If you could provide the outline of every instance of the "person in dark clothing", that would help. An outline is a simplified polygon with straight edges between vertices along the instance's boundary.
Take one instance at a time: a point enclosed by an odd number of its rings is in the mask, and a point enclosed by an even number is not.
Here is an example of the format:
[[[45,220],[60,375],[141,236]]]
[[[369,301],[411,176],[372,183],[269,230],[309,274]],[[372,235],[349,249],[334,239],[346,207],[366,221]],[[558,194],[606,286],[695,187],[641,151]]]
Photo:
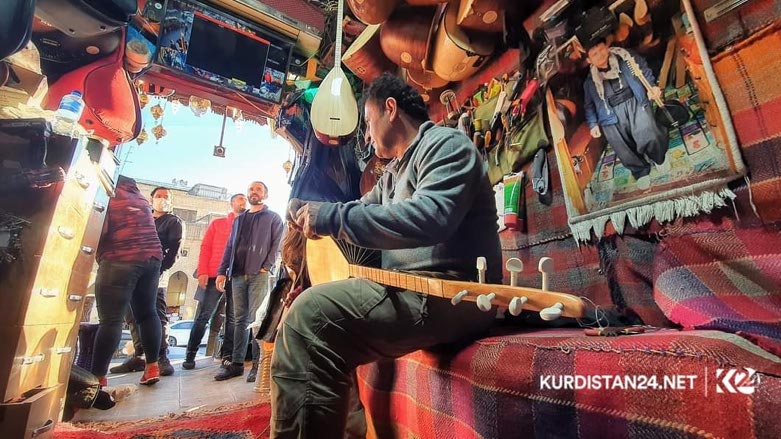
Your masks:
[[[249,335],[247,325],[253,320],[258,309],[268,291],[268,277],[276,258],[283,231],[283,222],[279,215],[269,210],[263,201],[267,198],[267,188],[264,183],[256,181],[249,186],[247,196],[250,206],[249,210],[239,215],[233,223],[216,279],[216,286],[219,291],[224,292],[227,281],[231,281],[234,316],[234,348],[231,365],[221,369],[214,378],[219,381],[243,375],[244,371],[244,360]],[[256,379],[260,350],[256,340],[252,337],[253,365],[247,379],[250,383]]]
[[[162,247],[163,256],[158,276],[173,266],[178,255],[184,233],[184,223],[179,217],[172,213],[172,193],[168,188],[158,187],[151,192],[151,202],[156,231]],[[167,376],[174,374],[174,370],[168,358],[168,321],[166,297],[166,289],[158,287],[156,297],[156,310],[161,323],[162,331],[159,352],[159,359],[160,375]],[[135,351],[133,356],[118,366],[111,368],[111,373],[126,373],[139,370],[145,350],[140,340],[138,329],[132,313],[128,312],[126,316],[126,321],[129,325]]]
[[[162,251],[149,204],[141,194],[134,180],[120,175],[115,195],[109,202],[106,219],[97,252],[98,271],[95,286],[95,294],[100,323],[95,340],[91,372],[105,385],[105,376],[111,359],[121,337],[121,326],[123,317],[130,307],[139,327],[140,343],[149,352],[143,365],[144,374],[140,383],[150,385],[159,381],[158,357],[161,327],[155,304],[155,297],[158,285]]]
[[[662,93],[659,87],[652,87],[648,92],[630,68],[630,62],[636,62],[649,84],[654,84],[655,80],[652,72],[643,58],[622,48],[608,46],[603,39],[591,43],[587,48],[588,61],[591,65],[590,72],[584,83],[584,94],[585,116],[590,128],[592,137],[598,138],[603,134],[618,156],[624,166],[630,170],[637,183],[638,188],[644,190],[650,188],[650,173],[651,165],[645,156],[658,165],[663,164],[668,147],[668,136],[666,131],[655,119],[651,101],[660,97]]]

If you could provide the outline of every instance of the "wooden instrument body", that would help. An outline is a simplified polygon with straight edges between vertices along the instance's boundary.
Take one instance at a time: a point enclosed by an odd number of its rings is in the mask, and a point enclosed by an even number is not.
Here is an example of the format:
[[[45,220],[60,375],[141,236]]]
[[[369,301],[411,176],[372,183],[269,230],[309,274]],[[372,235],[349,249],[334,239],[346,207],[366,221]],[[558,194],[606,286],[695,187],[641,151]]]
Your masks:
[[[396,7],[403,1],[399,0],[347,0],[348,6],[356,17],[362,22],[369,25],[380,24],[387,20]]]
[[[469,77],[479,70],[487,59],[493,54],[497,37],[495,35],[479,33],[468,33],[457,25],[457,18],[458,10],[452,3],[447,5],[441,15],[434,42],[432,61],[432,70],[441,78],[453,82],[460,81]]]
[[[457,23],[461,28],[477,31],[499,33],[503,31],[505,10],[507,1],[500,0],[460,0],[457,18]]]
[[[341,67],[342,25],[337,25],[337,32],[335,44],[335,63],[333,69],[329,72],[321,83],[312,103],[310,114],[313,131],[320,142],[329,145],[338,146],[355,132],[357,128],[359,115],[357,103],[350,83]],[[338,7],[337,23],[341,24],[343,15],[343,0],[339,0]]]
[[[406,3],[410,5],[417,6],[430,6],[448,2],[450,0],[406,0]]]
[[[407,83],[416,89],[421,95],[425,103],[437,102],[442,92],[449,83],[450,82],[438,77],[433,71],[426,70],[418,72],[415,71],[405,70],[404,76]]]
[[[524,297],[528,299],[522,308],[531,311],[540,311],[557,303],[563,304],[562,317],[583,318],[589,311],[585,302],[574,295],[547,291],[531,288],[448,280],[420,276],[397,271],[351,265],[332,238],[324,237],[314,240],[307,240],[306,245],[307,265],[312,286],[347,279],[351,277],[368,279],[381,284],[421,293],[446,299],[451,299],[463,290],[470,292],[463,300],[475,302],[477,295],[495,293],[496,297],[491,303],[500,306],[507,306],[514,297]]]
[[[432,6],[424,7],[415,7],[403,5],[396,9],[388,20],[382,25],[380,39],[382,49],[386,56],[398,66],[413,71],[421,71],[426,70],[426,61],[428,57],[430,44],[436,16],[437,8]]]
[[[364,82],[369,83],[386,71],[395,72],[398,68],[384,53],[380,45],[380,25],[368,25],[353,42],[343,56],[342,60],[345,66]]]
[[[384,160],[375,155],[374,154],[367,164],[361,176],[360,183],[360,191],[362,196],[371,191],[378,182],[384,171],[389,160]]]

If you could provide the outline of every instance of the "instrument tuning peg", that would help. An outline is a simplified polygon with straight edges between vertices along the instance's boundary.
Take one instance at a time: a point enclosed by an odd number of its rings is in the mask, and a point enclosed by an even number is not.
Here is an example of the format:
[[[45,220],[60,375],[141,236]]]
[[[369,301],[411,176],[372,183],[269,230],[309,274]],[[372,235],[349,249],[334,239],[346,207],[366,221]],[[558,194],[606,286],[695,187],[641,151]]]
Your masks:
[[[516,316],[520,315],[523,309],[523,305],[528,301],[527,297],[524,296],[520,297],[514,297],[510,302],[509,307],[509,311],[511,315]]]
[[[509,258],[505,264],[506,269],[510,272],[510,286],[518,286],[518,273],[522,272],[523,268],[523,262],[518,258]]]
[[[556,302],[552,307],[545,308],[540,311],[540,316],[543,320],[547,321],[551,321],[559,318],[562,314],[564,305],[560,302]]]
[[[456,305],[460,303],[463,299],[465,297],[469,294],[467,290],[463,290],[461,291],[451,298],[451,304],[455,306]]]
[[[484,283],[486,282],[485,277],[485,273],[487,269],[487,262],[486,258],[481,256],[482,257],[478,257],[476,263],[476,267],[478,271],[479,279],[479,283]]]
[[[490,311],[492,306],[491,301],[496,297],[496,293],[490,293],[486,295],[484,294],[479,295],[476,300],[477,306],[480,310],[485,312]]]
[[[540,259],[538,266],[538,271],[542,273],[542,291],[549,291],[549,276],[553,271],[553,260],[549,257],[544,257]]]

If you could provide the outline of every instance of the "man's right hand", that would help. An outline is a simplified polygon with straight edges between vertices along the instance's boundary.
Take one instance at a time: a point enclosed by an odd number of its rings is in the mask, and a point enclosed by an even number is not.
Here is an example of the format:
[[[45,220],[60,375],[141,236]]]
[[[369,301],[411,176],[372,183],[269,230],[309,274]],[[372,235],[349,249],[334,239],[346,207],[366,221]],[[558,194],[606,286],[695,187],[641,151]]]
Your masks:
[[[227,279],[225,275],[218,275],[216,279],[216,286],[217,290],[223,293],[225,292],[225,288]]]
[[[601,137],[601,131],[599,127],[600,126],[593,126],[595,127],[591,128],[590,133],[593,138],[597,138]]]
[[[204,289],[206,289],[208,282],[209,277],[205,274],[203,274],[198,276],[198,284],[199,288]]]

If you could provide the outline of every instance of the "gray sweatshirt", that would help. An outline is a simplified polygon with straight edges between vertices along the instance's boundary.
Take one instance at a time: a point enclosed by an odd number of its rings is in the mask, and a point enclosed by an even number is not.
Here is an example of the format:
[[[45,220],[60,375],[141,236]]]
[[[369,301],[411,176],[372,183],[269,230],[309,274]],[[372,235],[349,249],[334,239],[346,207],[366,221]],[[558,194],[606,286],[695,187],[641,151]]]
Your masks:
[[[500,282],[502,275],[500,246],[494,193],[490,185],[485,167],[476,148],[467,137],[455,129],[440,127],[429,121],[421,125],[418,134],[401,158],[391,160],[377,185],[359,200],[346,203],[323,203],[318,212],[314,231],[321,236],[329,235],[361,247],[382,250],[382,268],[412,271],[431,271],[452,274],[464,279],[477,279],[476,257],[485,256],[488,263],[487,281],[494,283]]]

